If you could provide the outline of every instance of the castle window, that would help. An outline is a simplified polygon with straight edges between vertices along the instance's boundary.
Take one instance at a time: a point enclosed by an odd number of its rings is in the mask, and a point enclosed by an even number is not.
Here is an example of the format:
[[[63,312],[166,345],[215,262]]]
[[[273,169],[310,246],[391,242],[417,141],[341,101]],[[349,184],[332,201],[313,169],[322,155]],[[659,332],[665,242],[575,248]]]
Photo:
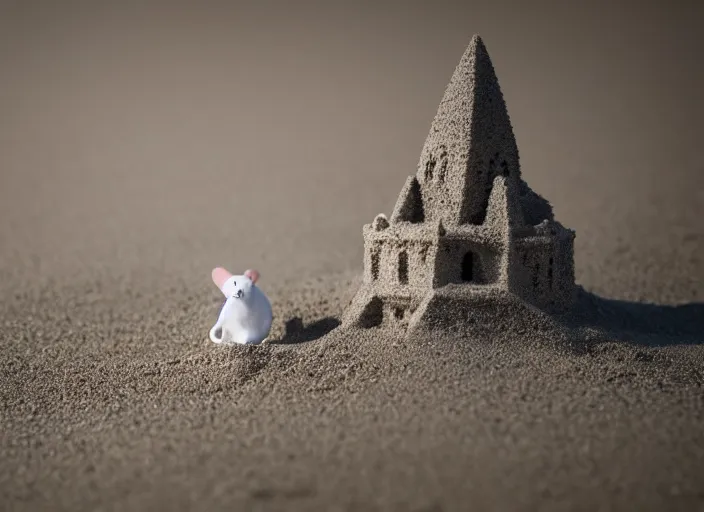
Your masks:
[[[398,260],[398,279],[401,284],[408,284],[408,254],[405,250],[400,252]]]
[[[549,288],[552,289],[553,287],[553,265],[554,261],[552,257],[549,259],[548,276],[548,280]]]
[[[394,315],[397,320],[402,320],[404,317],[404,309],[400,307],[396,307],[394,311]]]
[[[537,290],[539,286],[540,264],[536,265],[535,270],[533,276],[533,288]]]
[[[427,161],[425,168],[425,181],[429,181],[433,179],[433,175],[436,164],[436,160],[432,157],[431,159]]]
[[[474,253],[470,251],[466,253],[462,261],[461,274],[461,279],[466,282],[473,282],[475,278],[475,268],[474,270],[475,263],[475,257]]]
[[[439,180],[444,183],[447,174],[448,162],[445,158],[442,162],[440,169],[439,176]]]
[[[439,159],[440,161],[439,182],[444,183],[446,176],[448,168],[448,155],[447,150],[445,146],[441,146],[441,151]]]
[[[378,251],[371,252],[371,272],[373,280],[377,280],[379,276],[380,255]]]
[[[428,248],[427,246],[423,246],[421,249],[420,254],[421,261],[424,265],[426,262],[427,258]]]

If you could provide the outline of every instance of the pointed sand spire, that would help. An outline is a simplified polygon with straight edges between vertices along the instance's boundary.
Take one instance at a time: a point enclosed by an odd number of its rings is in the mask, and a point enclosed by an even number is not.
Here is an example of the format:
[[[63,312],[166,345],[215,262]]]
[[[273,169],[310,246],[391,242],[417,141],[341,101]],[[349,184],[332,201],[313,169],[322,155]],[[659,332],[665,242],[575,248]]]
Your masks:
[[[409,176],[400,194],[391,217],[391,222],[396,222],[403,221],[415,223],[423,222],[425,219],[425,215],[422,195],[419,182],[416,177]]]
[[[503,176],[497,176],[494,180],[492,189],[488,204],[486,219],[486,224],[495,228],[499,231],[506,234],[510,234],[511,230],[524,225],[523,213],[519,201],[518,196],[514,182],[509,180]]]
[[[519,179],[520,173],[517,148],[506,106],[490,57],[480,36],[475,35],[458,64],[447,87],[422,150],[416,177],[424,184],[424,196],[427,189],[437,189],[437,194],[430,190],[428,208],[434,208],[437,215],[454,224],[469,223],[479,224],[483,221],[488,198],[495,176],[500,175]],[[430,175],[427,170],[442,158],[447,158],[447,168],[443,180],[425,182],[424,178]],[[436,199],[441,197],[448,199],[442,204]]]

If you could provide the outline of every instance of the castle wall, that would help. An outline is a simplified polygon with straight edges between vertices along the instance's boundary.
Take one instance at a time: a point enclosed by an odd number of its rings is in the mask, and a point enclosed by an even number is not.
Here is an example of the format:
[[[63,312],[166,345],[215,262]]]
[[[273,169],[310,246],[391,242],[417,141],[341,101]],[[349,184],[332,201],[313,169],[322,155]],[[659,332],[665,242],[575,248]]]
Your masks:
[[[451,239],[440,239],[438,247],[438,255],[433,284],[435,288],[452,283],[463,283],[479,285],[495,284],[499,281],[501,258],[499,252],[478,241]],[[470,271],[468,275],[468,266]]]
[[[525,300],[539,307],[549,309],[559,309],[564,305],[571,302],[571,296],[574,290],[574,272],[572,260],[573,242],[570,235],[550,237],[533,237],[516,241],[515,260],[516,265],[514,277],[516,285],[514,292]]]
[[[388,239],[381,239],[365,242],[365,282],[376,284],[388,293],[397,293],[404,294],[404,290],[417,287],[426,288],[431,286],[434,273],[434,263],[437,247],[430,241]]]
[[[350,317],[355,318],[361,327],[394,326],[405,327],[431,285],[434,274],[437,247],[431,240],[399,238],[392,232],[381,236],[365,237],[364,272],[364,280],[368,288],[357,299],[350,312]]]
[[[554,301],[557,308],[569,306],[573,302],[575,295],[574,252],[574,238],[572,234],[565,233],[564,236],[559,237],[555,246],[554,260],[555,264],[554,271]]]

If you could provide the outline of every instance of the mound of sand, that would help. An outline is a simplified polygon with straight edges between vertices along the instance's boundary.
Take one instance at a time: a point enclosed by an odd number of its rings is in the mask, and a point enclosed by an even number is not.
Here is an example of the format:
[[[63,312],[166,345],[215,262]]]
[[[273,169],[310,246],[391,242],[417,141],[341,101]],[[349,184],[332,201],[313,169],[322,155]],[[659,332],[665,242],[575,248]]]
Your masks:
[[[206,340],[207,328],[186,332],[173,328],[202,315],[206,298],[173,309],[167,320],[129,324],[118,309],[103,332],[87,320],[96,305],[52,301],[48,289],[32,307],[23,303],[3,326],[2,374],[3,434],[0,446],[3,502],[18,510],[148,509],[156,506],[173,510],[251,508],[403,510],[455,510],[468,501],[486,511],[580,504],[585,510],[617,505],[640,510],[674,509],[701,500],[703,403],[700,347],[647,347],[637,337],[621,342],[631,320],[622,331],[600,329],[602,339],[569,336],[579,330],[573,322],[559,339],[514,333],[502,337],[473,335],[395,337],[377,330],[358,331],[341,329],[338,318],[359,283],[347,276],[333,276],[270,291],[277,316],[271,342],[258,347],[219,347]],[[683,339],[681,309],[657,309],[664,345]],[[601,314],[624,319],[637,305],[624,306],[589,296],[600,307],[582,311],[583,323]],[[51,332],[29,332],[26,320],[41,311],[44,316],[36,325],[52,325]],[[685,330],[701,326],[701,316],[691,316]],[[81,297],[86,289],[63,290],[64,297]]]

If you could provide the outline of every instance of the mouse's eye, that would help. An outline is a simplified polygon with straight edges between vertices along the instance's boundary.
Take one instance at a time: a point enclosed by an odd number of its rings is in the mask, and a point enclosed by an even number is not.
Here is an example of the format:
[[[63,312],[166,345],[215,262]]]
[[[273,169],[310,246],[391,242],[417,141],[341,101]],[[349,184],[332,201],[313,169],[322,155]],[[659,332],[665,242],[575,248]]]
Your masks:
[[[233,281],[233,286],[237,286],[237,285],[236,281]]]

